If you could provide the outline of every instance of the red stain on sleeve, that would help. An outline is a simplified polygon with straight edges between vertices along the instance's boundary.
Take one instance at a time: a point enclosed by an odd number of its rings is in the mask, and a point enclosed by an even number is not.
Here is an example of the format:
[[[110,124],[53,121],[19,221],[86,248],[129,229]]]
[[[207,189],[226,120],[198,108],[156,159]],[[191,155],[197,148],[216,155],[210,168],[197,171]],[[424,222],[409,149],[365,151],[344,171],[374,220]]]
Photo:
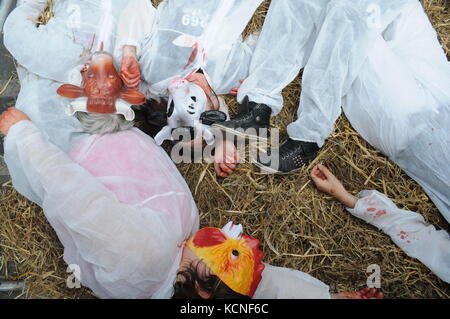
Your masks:
[[[373,212],[377,210],[376,208],[368,208],[367,211],[369,212]]]
[[[376,214],[376,216],[381,216],[387,214],[386,210],[379,210]]]
[[[398,237],[399,235],[401,239],[405,239],[409,237],[408,236],[406,232],[402,230],[403,231],[400,231],[397,235]]]
[[[185,69],[190,65],[193,63],[197,56],[199,47],[198,43],[196,43],[193,45],[193,49],[191,54],[186,65],[184,66],[184,70]]]

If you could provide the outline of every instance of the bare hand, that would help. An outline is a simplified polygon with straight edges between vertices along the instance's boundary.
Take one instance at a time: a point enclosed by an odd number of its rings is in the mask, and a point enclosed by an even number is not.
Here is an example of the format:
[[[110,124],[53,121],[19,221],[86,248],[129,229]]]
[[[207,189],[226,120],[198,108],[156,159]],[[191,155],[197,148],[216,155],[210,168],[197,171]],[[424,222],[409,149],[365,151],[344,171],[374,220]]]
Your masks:
[[[23,120],[30,120],[30,119],[26,114],[19,110],[14,107],[10,107],[0,115],[0,132],[6,136],[8,133],[10,128],[13,126],[17,123]]]
[[[139,64],[137,60],[134,56],[124,56],[122,60],[121,71],[120,75],[126,86],[130,90],[139,90],[141,81],[141,76]]]
[[[353,195],[349,194],[340,181],[332,174],[330,170],[321,164],[316,164],[311,172],[311,176],[316,186],[319,190],[328,194],[334,197],[348,207],[354,208],[357,200]]]
[[[238,95],[239,87],[235,87],[231,89],[229,94],[235,96],[237,96]],[[244,81],[245,80],[243,80],[238,81],[240,82],[241,85]]]
[[[215,170],[217,175],[224,178],[228,177],[229,175],[233,173],[239,160],[239,155],[237,150],[234,145],[234,143],[230,141],[218,140],[216,146],[215,150],[214,163]]]

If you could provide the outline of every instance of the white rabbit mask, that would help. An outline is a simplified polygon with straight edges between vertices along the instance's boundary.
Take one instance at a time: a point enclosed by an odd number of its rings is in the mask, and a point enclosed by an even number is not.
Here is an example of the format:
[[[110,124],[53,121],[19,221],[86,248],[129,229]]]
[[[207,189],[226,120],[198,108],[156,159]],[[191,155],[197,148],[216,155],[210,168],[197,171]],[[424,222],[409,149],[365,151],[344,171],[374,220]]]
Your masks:
[[[167,115],[167,125],[155,136],[155,140],[158,145],[160,145],[166,140],[173,140],[172,131],[174,129],[182,127],[191,127],[195,128],[196,135],[195,138],[204,137],[208,145],[212,144],[214,142],[214,138],[208,126],[202,124],[200,120],[201,114],[206,111],[208,103],[208,97],[201,87],[185,79],[179,78],[175,78],[169,82],[168,87],[169,95]]]

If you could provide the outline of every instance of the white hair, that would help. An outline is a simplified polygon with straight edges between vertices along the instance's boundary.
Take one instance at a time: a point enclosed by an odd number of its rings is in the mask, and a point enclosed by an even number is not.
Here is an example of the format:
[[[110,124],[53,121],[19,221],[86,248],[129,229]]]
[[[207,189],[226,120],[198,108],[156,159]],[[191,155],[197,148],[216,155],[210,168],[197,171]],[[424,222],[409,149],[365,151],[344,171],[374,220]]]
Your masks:
[[[134,121],[127,121],[122,114],[103,114],[80,112],[76,112],[76,116],[85,132],[91,134],[101,135],[105,134],[118,132],[130,129],[134,126]]]

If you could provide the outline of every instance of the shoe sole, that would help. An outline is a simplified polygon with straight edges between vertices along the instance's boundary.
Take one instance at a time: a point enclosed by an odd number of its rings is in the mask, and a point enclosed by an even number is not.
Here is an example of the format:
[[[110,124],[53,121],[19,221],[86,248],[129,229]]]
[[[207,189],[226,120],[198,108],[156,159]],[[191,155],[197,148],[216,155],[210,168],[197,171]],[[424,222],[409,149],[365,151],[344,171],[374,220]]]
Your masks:
[[[256,135],[252,135],[246,134],[241,131],[235,130],[235,129],[223,126],[217,123],[215,123],[211,126],[221,130],[236,136],[247,139],[254,142],[263,142],[268,143],[269,139],[265,137],[261,137]]]
[[[252,164],[254,164],[260,168],[262,172],[266,174],[277,175],[287,175],[292,174],[301,170],[306,167],[308,167],[312,161],[316,158],[316,156],[312,158],[308,158],[308,164],[305,165],[301,167],[288,172],[283,172],[264,165],[258,162],[257,159],[252,158],[251,161]]]

